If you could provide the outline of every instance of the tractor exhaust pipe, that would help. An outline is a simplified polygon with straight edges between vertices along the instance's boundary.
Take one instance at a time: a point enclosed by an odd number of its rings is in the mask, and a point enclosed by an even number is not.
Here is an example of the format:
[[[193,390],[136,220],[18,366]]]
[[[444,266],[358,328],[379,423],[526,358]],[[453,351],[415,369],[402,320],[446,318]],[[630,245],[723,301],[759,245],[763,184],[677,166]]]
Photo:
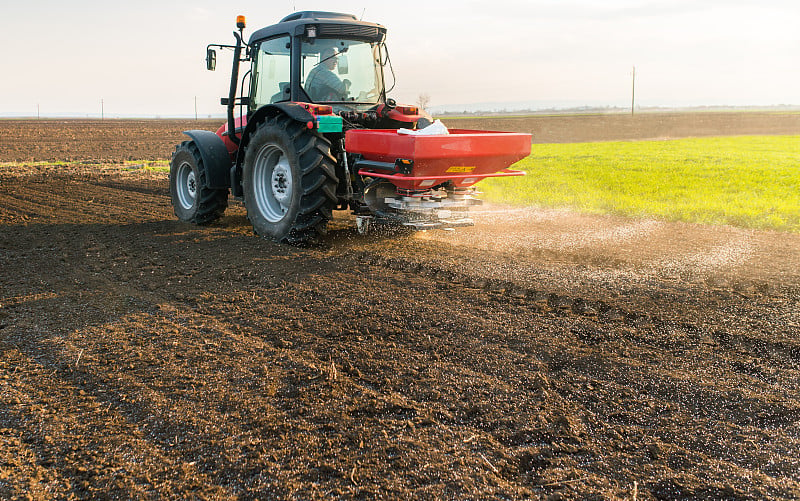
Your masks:
[[[234,114],[236,91],[238,81],[239,67],[242,43],[242,38],[239,33],[233,32],[236,39],[236,45],[234,49],[233,63],[230,88],[227,103],[228,137],[234,144],[238,145],[240,141],[236,134]]]

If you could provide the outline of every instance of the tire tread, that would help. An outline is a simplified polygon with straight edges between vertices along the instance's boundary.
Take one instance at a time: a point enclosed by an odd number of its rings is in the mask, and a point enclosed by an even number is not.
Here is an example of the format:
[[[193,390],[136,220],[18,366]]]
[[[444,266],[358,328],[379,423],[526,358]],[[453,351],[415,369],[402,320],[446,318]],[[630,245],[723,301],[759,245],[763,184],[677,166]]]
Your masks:
[[[299,184],[301,196],[297,213],[287,233],[276,239],[280,242],[295,245],[305,245],[315,243],[319,237],[325,234],[327,223],[332,217],[332,212],[338,201],[336,190],[339,180],[335,172],[336,159],[330,154],[330,142],[319,134],[309,130],[302,124],[284,115],[278,115],[259,124],[252,138],[266,128],[281,128],[290,141],[299,164],[301,176]]]

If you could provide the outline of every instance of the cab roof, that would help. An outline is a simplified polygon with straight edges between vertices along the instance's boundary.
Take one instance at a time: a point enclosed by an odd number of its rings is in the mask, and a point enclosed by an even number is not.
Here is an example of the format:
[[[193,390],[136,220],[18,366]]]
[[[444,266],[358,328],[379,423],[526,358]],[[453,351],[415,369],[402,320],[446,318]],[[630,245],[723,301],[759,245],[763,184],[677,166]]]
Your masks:
[[[317,38],[337,38],[356,39],[368,41],[383,41],[386,33],[386,28],[379,24],[361,21],[354,15],[350,14],[320,11],[303,11],[293,13],[283,18],[279,23],[257,30],[251,35],[249,43],[283,34],[292,36],[303,35],[306,31],[306,25],[317,26]]]

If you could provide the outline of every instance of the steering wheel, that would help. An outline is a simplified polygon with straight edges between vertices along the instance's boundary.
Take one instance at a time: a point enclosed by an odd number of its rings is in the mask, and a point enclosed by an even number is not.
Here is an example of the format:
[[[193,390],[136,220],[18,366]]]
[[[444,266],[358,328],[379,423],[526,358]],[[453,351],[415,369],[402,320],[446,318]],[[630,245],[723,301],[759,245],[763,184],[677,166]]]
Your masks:
[[[369,91],[359,91],[358,101],[368,101],[372,99],[377,98],[380,94],[379,88],[374,88]]]

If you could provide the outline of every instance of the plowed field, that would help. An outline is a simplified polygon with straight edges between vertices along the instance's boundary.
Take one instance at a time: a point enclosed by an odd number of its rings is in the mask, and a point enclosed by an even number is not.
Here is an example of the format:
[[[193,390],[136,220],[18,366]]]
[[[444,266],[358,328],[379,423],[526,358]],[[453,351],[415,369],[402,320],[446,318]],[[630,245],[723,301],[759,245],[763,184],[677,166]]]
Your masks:
[[[120,161],[166,159],[184,128],[198,128],[194,122],[4,122],[0,122],[0,161],[21,163],[0,165],[0,499],[140,498],[245,499],[800,499],[800,235],[582,215],[564,211],[483,206],[475,227],[407,236],[358,236],[349,215],[339,214],[322,246],[303,250],[255,238],[240,203],[233,201],[221,222],[202,228],[178,222],[171,212],[166,174],[121,166]],[[585,138],[606,126],[593,122],[590,130],[576,126],[571,138]],[[683,126],[689,133],[698,115],[687,115]],[[57,160],[82,161],[64,167]]]

